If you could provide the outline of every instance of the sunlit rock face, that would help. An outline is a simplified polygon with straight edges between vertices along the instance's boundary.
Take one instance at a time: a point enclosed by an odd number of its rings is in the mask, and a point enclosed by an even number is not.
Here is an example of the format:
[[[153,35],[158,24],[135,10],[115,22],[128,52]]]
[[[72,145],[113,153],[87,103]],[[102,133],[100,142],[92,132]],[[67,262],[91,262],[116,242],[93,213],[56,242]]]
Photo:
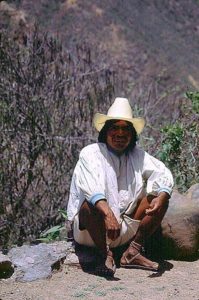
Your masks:
[[[170,200],[169,208],[163,220],[162,225],[163,242],[162,249],[164,256],[166,256],[178,259],[191,259],[195,257],[199,256],[199,200],[198,196],[199,192],[199,186],[198,184],[191,187],[185,195],[181,195],[175,190]]]

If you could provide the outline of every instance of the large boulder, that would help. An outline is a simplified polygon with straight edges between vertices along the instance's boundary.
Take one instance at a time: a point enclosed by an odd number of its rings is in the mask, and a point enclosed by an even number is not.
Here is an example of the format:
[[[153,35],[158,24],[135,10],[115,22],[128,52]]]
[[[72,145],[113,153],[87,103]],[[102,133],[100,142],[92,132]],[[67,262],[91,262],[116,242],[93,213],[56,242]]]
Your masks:
[[[199,257],[199,202],[195,201],[197,200],[198,186],[196,186],[191,188],[188,193],[189,197],[187,195],[182,195],[175,191],[174,191],[170,200],[170,204],[167,212],[163,220],[162,225],[162,233],[163,237],[162,242],[162,252],[163,256],[168,258],[190,260],[194,259]]]
[[[198,183],[196,184],[195,184],[192,186],[190,188],[187,192],[186,195],[186,197],[192,201],[194,204],[199,206],[199,183]]]

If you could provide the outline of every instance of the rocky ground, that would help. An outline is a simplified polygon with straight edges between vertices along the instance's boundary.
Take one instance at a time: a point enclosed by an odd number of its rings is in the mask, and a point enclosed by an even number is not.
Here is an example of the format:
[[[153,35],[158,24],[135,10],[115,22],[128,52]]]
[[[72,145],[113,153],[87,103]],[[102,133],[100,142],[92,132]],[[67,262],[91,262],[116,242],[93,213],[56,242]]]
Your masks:
[[[113,279],[108,279],[93,275],[82,271],[80,267],[68,265],[64,264],[62,270],[53,274],[49,279],[23,283],[17,282],[12,278],[6,279],[0,281],[0,300],[46,300],[81,299],[112,299],[116,300],[123,299],[132,299],[143,300],[160,299],[164,300],[173,299],[189,300],[192,299],[199,300],[199,260],[193,262],[177,261],[170,260],[163,263],[161,272],[156,274],[150,271],[146,271],[133,269],[126,269],[118,268]]]

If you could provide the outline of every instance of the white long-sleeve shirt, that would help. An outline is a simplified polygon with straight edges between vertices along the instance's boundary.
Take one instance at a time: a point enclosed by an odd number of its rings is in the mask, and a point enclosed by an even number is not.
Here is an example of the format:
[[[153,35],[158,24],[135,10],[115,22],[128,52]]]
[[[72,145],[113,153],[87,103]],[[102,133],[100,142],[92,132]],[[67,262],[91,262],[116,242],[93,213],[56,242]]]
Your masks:
[[[106,144],[102,143],[97,143],[84,147],[80,153],[79,159],[74,170],[71,184],[69,200],[67,210],[68,219],[72,221],[79,210],[82,204],[85,199],[93,204],[100,199],[106,199],[118,220],[121,213],[128,210],[129,204],[131,208],[136,206],[137,201],[147,194],[157,195],[161,192],[164,191],[171,195],[173,184],[173,178],[171,173],[169,170],[163,163],[136,146],[134,149],[125,154],[118,156],[107,148]]]

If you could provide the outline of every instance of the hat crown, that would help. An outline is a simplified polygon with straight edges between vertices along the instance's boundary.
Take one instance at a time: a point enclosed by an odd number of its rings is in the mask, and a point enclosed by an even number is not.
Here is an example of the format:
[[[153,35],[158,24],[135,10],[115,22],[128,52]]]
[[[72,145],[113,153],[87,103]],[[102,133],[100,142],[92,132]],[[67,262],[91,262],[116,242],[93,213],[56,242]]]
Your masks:
[[[115,119],[116,120],[123,120],[131,123],[134,127],[138,135],[139,134],[140,134],[144,127],[145,123],[144,119],[142,118],[133,118],[133,112],[131,107],[127,98],[125,98],[117,97],[113,103],[110,107],[107,113],[107,115],[98,113],[95,114],[93,119],[93,123],[95,127],[98,131],[101,131],[106,121]]]
[[[107,113],[107,116],[112,117],[114,117],[119,118],[117,117],[126,118],[130,118],[130,120],[133,116],[131,107],[128,100],[129,99],[117,97],[114,102],[109,109]]]

